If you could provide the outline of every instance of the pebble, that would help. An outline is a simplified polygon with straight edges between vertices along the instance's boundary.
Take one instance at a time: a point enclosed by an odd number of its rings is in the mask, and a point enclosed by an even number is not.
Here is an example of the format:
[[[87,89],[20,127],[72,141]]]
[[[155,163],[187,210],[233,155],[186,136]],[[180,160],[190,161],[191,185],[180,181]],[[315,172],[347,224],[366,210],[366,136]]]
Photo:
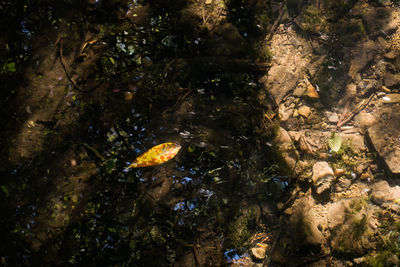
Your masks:
[[[328,117],[328,121],[332,123],[337,123],[339,119],[338,115],[336,114],[338,113],[333,113]]]
[[[257,260],[261,260],[265,259],[266,255],[266,248],[260,247],[254,247],[256,248],[251,248],[250,251],[252,256]]]
[[[298,109],[298,113],[302,116],[306,118],[311,114],[311,108],[305,105],[303,106],[302,106]]]
[[[387,103],[388,104],[400,102],[400,94],[388,94],[382,98],[384,103]]]
[[[344,169],[339,168],[334,170],[334,175],[337,177],[339,177],[345,174],[345,173]]]
[[[323,161],[314,164],[313,168],[312,179],[314,185],[316,189],[316,193],[319,194],[330,188],[331,185],[334,179],[334,173],[332,169],[327,162]]]
[[[127,101],[131,101],[133,98],[133,93],[128,91],[124,92],[124,99]]]
[[[318,99],[319,97],[319,95],[317,91],[313,85],[309,84],[307,88],[307,96],[311,98]]]

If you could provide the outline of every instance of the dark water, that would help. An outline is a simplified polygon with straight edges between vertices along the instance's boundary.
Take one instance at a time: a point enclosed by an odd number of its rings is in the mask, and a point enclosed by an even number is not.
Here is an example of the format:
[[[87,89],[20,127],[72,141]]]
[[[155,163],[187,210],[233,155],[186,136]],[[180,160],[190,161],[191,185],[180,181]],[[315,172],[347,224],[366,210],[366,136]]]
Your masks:
[[[227,8],[227,20],[241,37],[242,43],[212,34],[201,27],[199,21],[192,18],[181,10],[191,6],[185,2],[143,1],[31,2],[6,3],[3,10],[16,8],[12,16],[18,23],[18,38],[10,31],[6,36],[11,48],[4,52],[2,79],[9,82],[4,84],[4,105],[17,102],[13,87],[29,89],[30,84],[20,87],[19,77],[23,76],[25,68],[35,62],[35,50],[30,50],[32,35],[44,40],[49,27],[55,32],[72,34],[84,24],[103,44],[100,54],[93,67],[97,73],[86,78],[105,81],[106,86],[91,95],[78,95],[71,106],[82,107],[77,129],[67,135],[56,131],[49,134],[49,139],[54,140],[51,147],[43,147],[39,157],[25,159],[17,165],[6,161],[2,170],[2,209],[6,215],[0,220],[5,243],[1,245],[1,260],[4,265],[92,265],[145,266],[226,264],[232,256],[239,255],[245,251],[253,234],[263,230],[262,225],[273,228],[275,221],[260,214],[260,208],[273,208],[287,185],[285,177],[279,176],[279,161],[270,145],[270,135],[263,123],[263,114],[268,108],[256,98],[261,88],[257,81],[261,72],[253,67],[260,53],[253,45],[267,33],[260,30],[260,21],[268,25],[267,17],[273,15],[267,5],[261,13],[245,3],[233,1]],[[129,162],[152,146],[165,142],[175,142],[183,145],[180,153],[172,160],[159,166],[124,171]],[[61,171],[51,159],[63,156],[66,149],[72,149],[83,164],[79,174],[84,177],[75,184],[65,164],[63,179],[59,180]],[[119,19],[120,13],[147,5],[147,10],[137,14],[146,22]],[[3,144],[17,132],[10,127],[2,134]],[[238,59],[244,65],[234,66],[231,59]],[[12,54],[23,55],[16,60]],[[189,13],[196,14],[196,8]],[[127,95],[134,95],[131,101]]]

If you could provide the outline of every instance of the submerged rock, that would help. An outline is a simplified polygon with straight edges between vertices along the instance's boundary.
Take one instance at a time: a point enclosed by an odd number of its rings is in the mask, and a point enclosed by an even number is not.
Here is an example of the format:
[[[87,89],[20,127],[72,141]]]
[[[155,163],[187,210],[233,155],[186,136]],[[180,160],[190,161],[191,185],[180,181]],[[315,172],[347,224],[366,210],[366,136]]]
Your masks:
[[[299,154],[296,149],[289,134],[288,133],[284,128],[280,127],[277,131],[277,134],[275,138],[274,142],[279,145],[278,150],[281,153],[283,160],[289,168],[289,172],[293,172],[296,166],[296,164],[299,158]]]
[[[396,86],[400,84],[400,76],[395,74],[390,73],[386,73],[383,78],[384,80],[385,86],[392,87],[392,86]]]
[[[303,106],[302,106],[298,109],[298,113],[302,116],[306,118],[309,117],[310,113],[311,115],[311,111],[310,107],[309,107],[305,105]]]
[[[299,201],[299,203],[293,208],[293,212],[290,218],[290,227],[295,239],[301,244],[314,246],[319,247],[327,241],[324,236],[319,229],[319,226],[323,224],[321,216],[316,216],[316,212],[312,209],[315,205],[313,198],[304,198]]]
[[[400,198],[400,186],[390,187],[387,181],[380,181],[372,185],[371,190],[372,188],[371,196],[371,200],[376,204],[381,205],[384,203],[389,202],[393,202]]]
[[[330,188],[334,179],[334,173],[332,169],[327,162],[323,161],[322,162],[318,162],[314,164],[313,168],[312,181],[316,189],[316,194],[320,194]]]
[[[254,258],[254,259],[258,260],[262,260],[265,259],[266,255],[266,248],[260,247],[255,247],[250,249],[251,254]]]
[[[400,142],[399,138],[400,128],[400,114],[390,109],[388,109],[382,112],[381,119],[379,122],[368,129],[368,134],[372,144],[374,148],[383,159],[387,165],[390,171],[394,174],[400,174]]]

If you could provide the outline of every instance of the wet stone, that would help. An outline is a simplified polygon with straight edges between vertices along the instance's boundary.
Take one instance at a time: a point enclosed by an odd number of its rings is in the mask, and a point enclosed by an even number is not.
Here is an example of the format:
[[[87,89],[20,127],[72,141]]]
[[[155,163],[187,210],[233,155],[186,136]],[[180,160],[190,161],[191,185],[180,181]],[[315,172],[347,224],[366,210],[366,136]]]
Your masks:
[[[302,116],[306,118],[309,117],[310,113],[311,115],[311,111],[310,107],[303,105],[305,106],[301,106],[298,110],[298,113]]]
[[[389,87],[396,86],[400,84],[400,75],[396,74],[388,73],[386,73],[383,78],[384,80],[384,84]]]
[[[318,162],[314,164],[313,169],[312,179],[314,187],[316,188],[316,194],[320,194],[330,188],[334,179],[334,173],[332,169],[327,162],[323,161],[322,162]]]
[[[329,229],[335,229],[335,228],[343,223],[345,219],[345,213],[348,200],[343,200],[339,202],[337,202],[332,204],[328,210],[327,216],[328,224]]]
[[[295,171],[294,170],[297,162],[299,158],[299,155],[293,143],[291,138],[288,133],[284,128],[280,127],[277,131],[277,134],[275,138],[274,143],[279,144],[278,149],[282,156],[284,160],[284,161],[289,168],[289,172]]]
[[[345,177],[340,177],[337,182],[334,186],[334,191],[336,192],[340,192],[344,191],[350,187],[351,185],[351,180]]]
[[[387,94],[387,95],[383,97],[383,103],[387,104],[391,104],[400,102],[400,94]]]
[[[389,109],[381,116],[382,120],[368,129],[368,134],[372,144],[374,148],[383,159],[387,165],[390,171],[394,174],[400,174],[400,141],[399,137],[400,129],[400,114]]]
[[[354,120],[355,122],[358,126],[359,127],[365,130],[366,129],[374,125],[377,121],[377,120],[373,114],[363,111],[356,116],[355,116]]]
[[[371,200],[376,204],[380,205],[384,203],[391,202],[392,202],[400,198],[400,186],[390,187],[387,181],[380,181],[372,185],[371,190],[372,188],[371,196]]]
[[[251,248],[250,250],[251,254],[254,258],[254,259],[258,260],[262,260],[265,259],[266,255],[266,248],[258,247],[254,247],[256,248]]]
[[[337,123],[339,119],[338,115],[336,114],[338,113],[333,113],[329,115],[328,120],[330,123]]]
[[[318,216],[313,208],[316,204],[312,198],[302,198],[299,202],[293,209],[293,211],[290,217],[290,228],[296,242],[318,247],[319,247],[326,241],[324,236],[321,232],[318,227],[319,225],[323,225],[322,218]]]

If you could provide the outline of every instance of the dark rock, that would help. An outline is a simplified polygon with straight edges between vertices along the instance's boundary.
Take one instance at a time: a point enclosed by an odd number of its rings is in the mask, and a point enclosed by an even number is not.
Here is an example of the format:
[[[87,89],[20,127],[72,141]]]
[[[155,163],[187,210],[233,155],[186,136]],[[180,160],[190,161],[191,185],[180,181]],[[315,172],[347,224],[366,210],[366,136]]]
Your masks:
[[[368,129],[368,134],[372,144],[377,152],[378,152],[379,156],[383,158],[389,169],[393,174],[400,174],[400,144],[399,140],[400,126],[400,115],[398,112],[394,112],[389,108],[382,111],[381,118],[379,122]]]
[[[283,160],[289,168],[289,173],[293,172],[295,169],[296,164],[299,158],[299,154],[296,149],[288,133],[285,129],[280,127],[277,131],[277,134],[275,138],[274,143],[278,144],[278,150],[281,154],[283,158]]]
[[[400,85],[400,75],[391,73],[389,73],[389,72],[385,74],[383,78],[384,80],[385,86],[389,86],[388,87]]]
[[[299,201],[299,203],[293,208],[293,212],[290,218],[290,227],[296,241],[301,244],[305,244],[314,246],[319,247],[326,242],[325,238],[321,232],[318,228],[318,225],[323,224],[319,221],[321,220],[313,210],[312,208],[315,204],[312,198],[304,198]]]

